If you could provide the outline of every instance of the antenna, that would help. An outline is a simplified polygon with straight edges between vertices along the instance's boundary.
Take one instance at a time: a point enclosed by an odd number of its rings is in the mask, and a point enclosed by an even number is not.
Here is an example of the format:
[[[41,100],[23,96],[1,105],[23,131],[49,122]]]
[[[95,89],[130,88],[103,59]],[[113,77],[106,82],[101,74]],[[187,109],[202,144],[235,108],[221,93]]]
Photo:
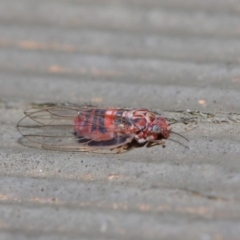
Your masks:
[[[187,138],[180,134],[171,130],[170,129],[170,133],[172,133],[179,136],[189,142],[189,140]]]
[[[189,147],[178,141],[170,138],[166,139],[174,142],[177,143],[187,149],[189,149]]]

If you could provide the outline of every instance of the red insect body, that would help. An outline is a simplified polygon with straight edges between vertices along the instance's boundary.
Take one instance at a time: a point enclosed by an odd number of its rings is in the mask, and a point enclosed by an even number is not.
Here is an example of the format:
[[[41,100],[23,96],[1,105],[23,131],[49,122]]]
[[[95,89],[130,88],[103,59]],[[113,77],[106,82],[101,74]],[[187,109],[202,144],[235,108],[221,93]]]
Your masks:
[[[75,107],[51,107],[35,111],[25,112],[25,117],[18,123],[18,128],[22,135],[41,146],[46,148],[62,150],[95,151],[99,149],[112,149],[126,146],[135,140],[140,144],[149,143],[153,143],[162,144],[161,140],[169,137],[170,131],[166,120],[162,117],[153,113],[146,109],[117,109],[105,108],[83,107]],[[22,124],[22,120],[31,120],[32,123]]]
[[[153,113],[145,109],[126,110],[116,109],[109,109],[103,110],[97,109],[93,109],[88,111],[82,112],[75,118],[74,125],[74,129],[78,137],[83,137],[87,139],[94,139],[95,142],[101,142],[104,146],[104,141],[114,140],[119,143],[126,141],[127,138],[132,141],[134,138],[139,143],[152,142],[158,139],[160,134],[162,138],[168,138],[169,134],[169,130],[167,128],[167,123],[165,119],[159,116],[156,117]],[[90,122],[92,124],[87,124]]]

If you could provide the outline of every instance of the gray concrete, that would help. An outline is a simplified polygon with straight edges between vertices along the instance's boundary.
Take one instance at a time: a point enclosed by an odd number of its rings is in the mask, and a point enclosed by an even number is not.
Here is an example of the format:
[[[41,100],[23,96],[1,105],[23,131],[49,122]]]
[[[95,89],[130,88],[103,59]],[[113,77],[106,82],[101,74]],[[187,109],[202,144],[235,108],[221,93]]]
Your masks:
[[[138,0],[87,1],[73,0],[18,0],[12,1],[0,0],[0,197],[0,239],[162,239],[205,240],[240,239],[240,66],[240,0],[191,1],[177,0]],[[189,139],[189,150],[171,141],[166,141],[166,147],[138,148],[123,154],[98,154],[49,151],[24,147],[18,143],[20,136],[15,127],[27,107],[46,102],[62,103],[67,102],[122,107],[144,107],[160,112],[169,119],[194,118],[194,123],[186,125],[180,124],[173,126],[174,131],[183,132],[188,128],[197,127],[182,134]],[[170,137],[182,142],[176,135]]]

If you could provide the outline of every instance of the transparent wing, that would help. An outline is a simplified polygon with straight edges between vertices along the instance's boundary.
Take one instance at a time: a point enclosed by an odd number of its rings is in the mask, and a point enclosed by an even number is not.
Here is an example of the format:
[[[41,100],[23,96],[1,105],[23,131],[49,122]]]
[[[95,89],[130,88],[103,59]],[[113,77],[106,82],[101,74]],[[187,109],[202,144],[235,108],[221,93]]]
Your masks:
[[[72,106],[54,106],[42,108],[34,108],[24,111],[25,116],[17,123],[17,128],[24,138],[20,140],[21,144],[29,147],[49,149],[65,151],[83,151],[100,152],[104,153],[122,146],[132,141],[131,135],[122,132],[121,135],[105,141],[100,140],[100,134],[96,134],[90,139],[85,136],[77,136],[74,132],[74,120],[78,115],[87,111],[97,109],[94,107],[83,107],[74,105]],[[92,126],[92,120],[88,120],[86,125]],[[100,110],[105,110],[105,108],[97,108]],[[113,131],[112,129],[107,129],[108,132]]]

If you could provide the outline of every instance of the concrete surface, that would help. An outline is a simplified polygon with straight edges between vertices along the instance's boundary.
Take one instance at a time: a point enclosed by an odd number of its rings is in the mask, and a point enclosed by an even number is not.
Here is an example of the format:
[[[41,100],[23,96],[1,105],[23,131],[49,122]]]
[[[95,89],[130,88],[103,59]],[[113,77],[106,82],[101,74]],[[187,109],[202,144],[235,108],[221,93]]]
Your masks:
[[[240,239],[240,49],[240,0],[188,0],[148,0],[111,0],[88,1],[84,0],[45,0],[41,1],[23,0],[0,0],[0,204],[0,239],[162,239],[205,240]],[[24,110],[33,104],[71,102],[81,104],[99,104],[103,106],[130,107],[144,107],[160,112],[170,119],[193,118],[197,121],[196,128],[182,134],[190,140],[188,150],[173,142],[167,140],[166,147],[138,148],[124,154],[111,155],[49,151],[24,147],[18,143],[20,136],[15,127]],[[180,125],[173,126],[174,131],[182,132],[191,125]],[[181,140],[172,134],[173,139]]]

